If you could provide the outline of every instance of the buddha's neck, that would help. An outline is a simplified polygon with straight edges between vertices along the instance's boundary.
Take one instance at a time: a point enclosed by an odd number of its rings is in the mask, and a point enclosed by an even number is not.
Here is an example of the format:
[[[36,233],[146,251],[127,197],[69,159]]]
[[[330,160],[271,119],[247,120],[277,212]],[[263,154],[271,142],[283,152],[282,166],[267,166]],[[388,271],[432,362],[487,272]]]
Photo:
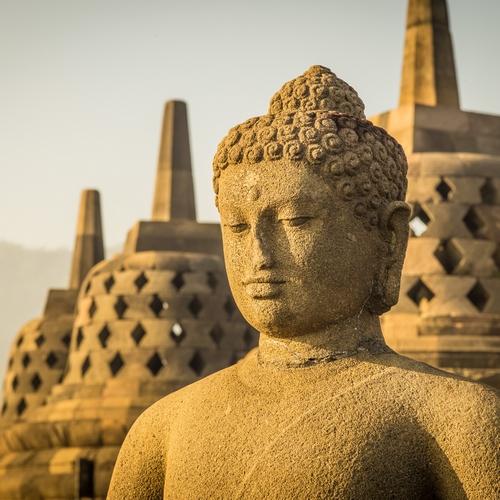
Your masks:
[[[363,312],[358,316],[332,324],[320,330],[289,338],[285,338],[261,332],[259,344],[259,363],[264,364],[269,364],[281,366],[306,366],[332,361],[365,352],[379,353],[390,351],[383,338],[378,317],[367,312]]]

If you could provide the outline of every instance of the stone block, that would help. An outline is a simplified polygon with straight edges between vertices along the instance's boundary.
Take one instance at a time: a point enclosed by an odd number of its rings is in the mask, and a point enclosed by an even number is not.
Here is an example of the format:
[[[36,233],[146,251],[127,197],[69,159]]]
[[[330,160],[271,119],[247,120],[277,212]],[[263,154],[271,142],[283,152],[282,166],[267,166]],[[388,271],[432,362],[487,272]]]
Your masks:
[[[419,276],[423,274],[442,274],[444,271],[442,266],[435,256],[435,253],[441,242],[441,240],[437,238],[424,237],[418,238],[413,237],[409,239],[407,251],[403,269],[403,274],[407,276]]]
[[[468,275],[482,277],[487,277],[497,272],[497,268],[492,257],[496,249],[497,245],[493,241],[483,240],[453,238],[452,242],[460,258],[459,263],[454,267],[453,274]]]
[[[480,135],[495,136],[500,137],[500,116],[496,115],[485,114],[472,112],[466,112],[467,117],[469,122],[470,129],[476,134]]]
[[[442,199],[439,193],[436,189],[442,178],[438,176],[418,176],[409,176],[408,181],[408,186],[406,200],[408,203],[421,202],[434,202],[436,203]]]
[[[417,104],[415,107],[415,115],[414,123],[416,128],[427,128],[432,130],[453,133],[470,134],[471,130],[468,113],[457,108],[444,106],[428,106]]]
[[[430,315],[444,315],[448,314],[455,315],[475,315],[479,313],[476,308],[466,296],[476,284],[476,279],[471,277],[467,277],[428,275],[424,275],[421,279],[434,295],[431,300],[426,300],[421,303],[420,308],[423,317]]]
[[[430,219],[427,229],[424,233],[425,237],[429,237],[438,238],[442,240],[454,237],[459,237],[466,238],[472,236],[464,223],[463,219],[469,208],[467,205],[455,203],[442,203],[436,204],[426,203],[422,203],[421,206]]]
[[[480,190],[486,180],[482,177],[475,177],[469,176],[465,177],[445,176],[443,178],[446,183],[450,186],[451,190],[448,196],[449,201],[457,203],[470,204],[477,204],[482,202]]]
[[[494,242],[500,242],[500,206],[488,205],[477,205],[472,208],[471,215],[471,220],[473,220],[474,227],[472,232],[476,238],[488,239]]]

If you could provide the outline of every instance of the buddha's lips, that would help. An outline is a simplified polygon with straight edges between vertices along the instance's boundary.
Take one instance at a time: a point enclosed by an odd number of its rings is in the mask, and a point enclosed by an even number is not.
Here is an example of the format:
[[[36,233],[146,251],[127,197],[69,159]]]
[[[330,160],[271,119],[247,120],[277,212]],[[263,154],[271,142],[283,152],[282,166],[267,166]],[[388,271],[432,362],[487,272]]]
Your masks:
[[[242,281],[243,285],[262,284],[283,284],[286,282],[283,280],[281,280],[269,278],[251,278]]]
[[[273,279],[265,278],[267,279],[259,279],[253,278],[251,280],[247,280],[243,281],[245,288],[247,294],[254,299],[270,299],[275,298],[282,293],[282,287],[285,283],[285,281]]]

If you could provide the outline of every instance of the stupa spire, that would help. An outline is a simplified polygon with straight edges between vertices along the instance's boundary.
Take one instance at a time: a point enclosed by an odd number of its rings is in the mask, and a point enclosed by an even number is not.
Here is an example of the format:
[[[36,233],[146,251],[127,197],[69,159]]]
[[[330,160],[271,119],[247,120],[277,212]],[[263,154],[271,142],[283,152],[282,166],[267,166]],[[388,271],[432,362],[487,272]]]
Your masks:
[[[76,233],[69,287],[73,289],[79,289],[82,282],[88,272],[95,264],[104,259],[104,249],[101,216],[100,197],[98,190],[83,190],[81,194]]]
[[[152,215],[153,220],[164,221],[175,219],[181,219],[196,220],[193,181],[192,174],[186,102],[180,101],[168,101],[165,106],[158,164]]]
[[[408,6],[404,53],[399,105],[416,104],[421,104],[429,106],[444,106],[460,108],[452,41],[449,26],[448,13],[446,0],[409,0]]]

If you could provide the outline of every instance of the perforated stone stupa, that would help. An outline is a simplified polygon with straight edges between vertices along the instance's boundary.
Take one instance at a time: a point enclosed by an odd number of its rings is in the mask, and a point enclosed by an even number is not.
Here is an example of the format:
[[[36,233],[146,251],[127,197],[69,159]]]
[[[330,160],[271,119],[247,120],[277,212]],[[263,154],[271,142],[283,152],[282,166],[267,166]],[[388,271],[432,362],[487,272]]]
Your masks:
[[[389,344],[399,352],[434,365],[500,387],[500,116],[463,111],[460,107],[452,44],[445,0],[409,0],[399,108],[370,118],[374,123],[387,129],[404,147],[409,163],[409,186],[407,200],[413,207],[410,225],[412,229],[403,274],[399,304],[383,318],[384,334]]]
[[[208,374],[232,364],[256,344],[256,334],[243,320],[231,297],[223,268],[219,225],[196,223],[187,123],[186,103],[173,101],[166,104],[153,209],[153,220],[137,222],[129,233],[123,253],[101,263],[90,270],[81,288],[64,381],[53,388],[47,403],[30,416],[29,424],[13,426],[0,439],[0,496],[41,495],[45,498],[104,498],[119,448],[130,426],[144,409],[163,396]]]
[[[8,360],[8,368],[4,379],[2,413],[0,419],[0,427],[4,427],[19,419],[23,418],[43,402],[53,386],[61,381],[66,364],[71,338],[71,332],[75,315],[75,308],[78,290],[85,275],[91,267],[104,258],[104,254],[99,193],[94,190],[84,190],[81,197],[69,284],[69,289],[52,289],[48,291],[43,315],[26,323],[14,338]]]

